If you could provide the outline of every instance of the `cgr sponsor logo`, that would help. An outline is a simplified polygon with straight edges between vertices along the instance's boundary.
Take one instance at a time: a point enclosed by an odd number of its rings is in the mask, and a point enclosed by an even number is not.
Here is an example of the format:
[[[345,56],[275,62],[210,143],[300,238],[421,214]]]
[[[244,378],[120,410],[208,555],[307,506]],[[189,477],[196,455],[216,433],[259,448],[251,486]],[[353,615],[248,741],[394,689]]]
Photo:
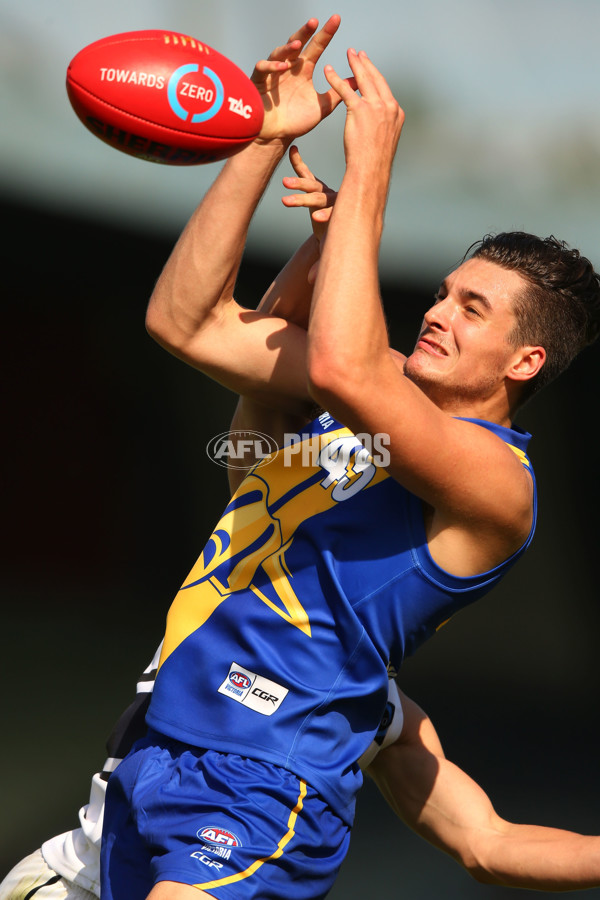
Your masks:
[[[253,695],[258,697],[268,703],[278,704],[279,698],[276,696],[258,688],[254,688],[252,692]]]
[[[196,858],[200,862],[209,867],[214,868],[218,870],[223,868],[223,864],[207,856],[201,851],[195,851],[190,854],[191,858]]]

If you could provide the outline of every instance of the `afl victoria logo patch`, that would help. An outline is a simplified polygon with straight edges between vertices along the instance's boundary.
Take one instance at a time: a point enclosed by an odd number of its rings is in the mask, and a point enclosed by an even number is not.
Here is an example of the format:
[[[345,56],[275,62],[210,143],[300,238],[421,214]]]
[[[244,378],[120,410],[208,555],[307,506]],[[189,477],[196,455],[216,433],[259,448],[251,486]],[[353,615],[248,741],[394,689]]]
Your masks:
[[[231,666],[226,678],[219,688],[218,692],[264,715],[270,716],[277,710],[287,695],[289,690],[273,681],[248,670],[234,662]]]

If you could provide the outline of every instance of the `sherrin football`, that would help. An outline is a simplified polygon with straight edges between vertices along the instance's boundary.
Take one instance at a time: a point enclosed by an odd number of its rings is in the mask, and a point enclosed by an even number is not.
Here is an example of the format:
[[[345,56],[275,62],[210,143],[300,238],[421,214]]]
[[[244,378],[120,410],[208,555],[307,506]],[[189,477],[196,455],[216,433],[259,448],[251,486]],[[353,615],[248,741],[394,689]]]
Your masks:
[[[176,166],[210,163],[228,157],[253,140],[260,132],[264,113],[261,97],[252,81],[227,57],[196,39],[172,31],[146,30],[119,34],[103,38],[82,49],[69,64],[67,72],[67,91],[72,107],[79,118],[92,133],[115,149],[145,160]]]

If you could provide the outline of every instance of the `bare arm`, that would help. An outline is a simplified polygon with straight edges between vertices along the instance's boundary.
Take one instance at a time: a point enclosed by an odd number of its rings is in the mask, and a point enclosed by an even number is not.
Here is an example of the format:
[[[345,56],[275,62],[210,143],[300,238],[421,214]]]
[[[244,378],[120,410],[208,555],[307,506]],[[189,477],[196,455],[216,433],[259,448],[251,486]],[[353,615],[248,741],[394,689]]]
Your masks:
[[[364,53],[348,52],[348,59],[359,90],[351,92],[330,67],[324,67],[329,82],[340,91],[346,107],[345,145],[346,169],[331,218],[321,258],[311,310],[307,361],[310,389],[315,400],[356,433],[389,435],[390,473],[431,508],[436,518],[432,530],[437,546],[429,545],[437,562],[457,575],[471,575],[497,565],[523,544],[532,522],[532,484],[513,452],[495,434],[456,417],[491,418],[476,412],[478,400],[466,401],[458,388],[453,396],[456,405],[436,403],[407,377],[387,352],[389,340],[379,289],[378,259],[392,166],[404,116],[383,77]]]
[[[281,318],[298,325],[306,331],[308,326],[308,322],[312,297],[312,285],[308,282],[309,275],[320,255],[320,245],[313,233],[299,248],[275,279],[261,299],[258,309],[264,314]]]
[[[285,188],[299,192],[282,196],[282,203],[289,208],[304,207],[309,211],[312,230],[312,235],[280,275],[261,303],[270,314],[279,315],[308,329],[313,290],[330,216],[337,194],[312,172],[301,156],[297,146],[291,146],[289,157],[296,174],[292,176],[286,176],[281,180]]]
[[[554,891],[562,891],[600,886],[600,838],[542,826],[514,824],[503,819],[495,811],[487,795],[467,774],[445,758],[439,739],[431,721],[417,705],[402,694],[402,703],[405,721],[401,737],[392,745],[378,754],[368,770],[387,801],[401,819],[425,839],[457,860],[478,881],[515,887]]]
[[[314,128],[340,101],[333,89],[319,95],[311,82],[315,66],[339,26],[339,17],[333,15],[319,32],[317,19],[310,19],[289,41],[256,66],[253,78],[263,96],[265,115],[260,138],[227,161],[182,234],[163,271],[151,299],[147,315],[148,332],[173,353],[240,394],[246,393],[283,406],[288,400],[292,410],[298,410],[308,402],[305,371],[305,333],[290,322],[240,307],[234,300],[233,291],[251,218],[275,169],[292,139]]]
[[[328,220],[313,219],[314,210],[329,212],[336,194],[314,175],[302,159],[297,147],[291,146],[289,156],[297,177],[286,176],[283,180],[284,186],[304,193],[283,197],[285,206],[293,207],[302,206],[307,207],[311,216],[312,234],[300,247],[272,283],[258,305],[258,310],[262,315],[282,319],[307,331],[315,275]],[[250,397],[247,393],[240,396],[231,423],[231,431],[256,431],[269,434],[280,446],[286,433],[299,432],[316,411],[314,405],[293,416],[288,408],[281,410],[277,404],[266,402],[263,397]],[[233,495],[248,470],[257,461],[246,453],[247,467],[230,467],[228,471],[230,489]]]
[[[336,196],[335,192],[313,174],[302,158],[297,146],[290,146],[289,158],[297,176],[286,176],[282,179],[284,187],[299,190],[303,193],[283,196],[282,201],[287,207],[306,207],[310,213],[312,232],[276,277],[263,296],[257,308],[261,313],[281,318],[307,329],[317,264],[320,257],[322,244],[326,233],[329,215]],[[325,213],[325,219],[319,213]]]

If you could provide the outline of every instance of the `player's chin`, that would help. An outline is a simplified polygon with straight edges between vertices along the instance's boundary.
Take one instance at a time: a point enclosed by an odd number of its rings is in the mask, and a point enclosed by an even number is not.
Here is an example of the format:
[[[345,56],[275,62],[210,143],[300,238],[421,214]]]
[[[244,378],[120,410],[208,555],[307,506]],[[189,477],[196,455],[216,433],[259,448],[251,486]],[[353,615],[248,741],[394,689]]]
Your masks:
[[[404,375],[410,380],[421,387],[431,384],[435,384],[439,382],[442,376],[441,367],[442,359],[433,358],[432,356],[416,349],[404,362],[403,371]]]
[[[403,368],[404,374],[409,378],[414,379],[418,377],[422,377],[425,372],[430,368],[429,361],[423,352],[417,348],[405,360]]]

